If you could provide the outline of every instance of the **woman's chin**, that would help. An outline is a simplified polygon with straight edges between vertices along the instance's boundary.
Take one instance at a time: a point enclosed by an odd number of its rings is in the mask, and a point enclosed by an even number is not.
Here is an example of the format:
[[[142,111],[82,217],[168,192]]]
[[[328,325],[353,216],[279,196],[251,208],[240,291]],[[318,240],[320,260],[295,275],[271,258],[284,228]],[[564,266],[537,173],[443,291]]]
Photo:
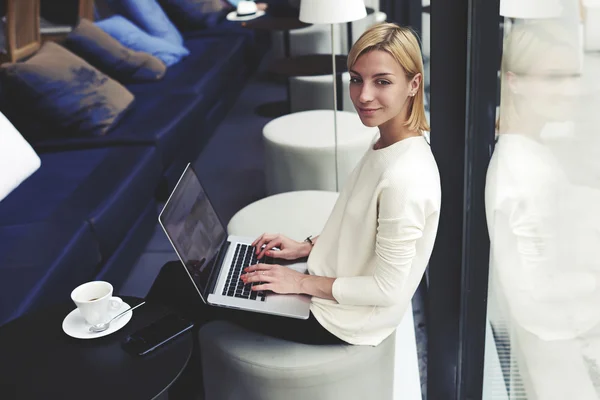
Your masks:
[[[376,119],[368,117],[365,117],[359,114],[359,117],[362,123],[367,127],[375,127],[379,126],[379,125]]]

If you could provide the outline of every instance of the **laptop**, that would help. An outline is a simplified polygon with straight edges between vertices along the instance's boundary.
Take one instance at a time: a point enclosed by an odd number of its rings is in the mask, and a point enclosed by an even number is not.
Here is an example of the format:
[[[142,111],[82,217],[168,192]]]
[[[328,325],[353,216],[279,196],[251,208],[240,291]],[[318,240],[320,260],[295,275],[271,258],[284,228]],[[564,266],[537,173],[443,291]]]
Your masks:
[[[240,278],[244,268],[257,262],[255,251],[251,244],[256,238],[228,235],[225,228],[215,211],[192,166],[188,164],[176,185],[159,216],[159,222],[203,301],[208,305],[232,308],[301,319],[307,319],[309,315],[310,297],[305,295],[281,295],[270,292],[250,291],[252,284],[244,285]],[[303,273],[307,271],[306,259],[291,261],[276,259],[277,264],[284,265]],[[274,262],[273,259],[263,257],[260,262]]]

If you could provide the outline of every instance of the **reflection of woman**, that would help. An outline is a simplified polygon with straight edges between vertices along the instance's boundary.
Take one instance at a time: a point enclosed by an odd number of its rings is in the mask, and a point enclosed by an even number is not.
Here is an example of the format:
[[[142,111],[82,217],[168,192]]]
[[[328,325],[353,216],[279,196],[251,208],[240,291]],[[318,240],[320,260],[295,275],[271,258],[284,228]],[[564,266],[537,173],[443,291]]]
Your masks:
[[[486,211],[491,242],[492,278],[507,304],[512,317],[524,328],[545,340],[574,338],[600,321],[599,298],[596,281],[597,274],[588,264],[579,261],[592,249],[583,250],[585,254],[577,254],[577,238],[593,211],[587,207],[579,189],[571,185],[557,160],[541,139],[541,134],[548,123],[568,121],[578,90],[579,58],[575,44],[564,25],[550,21],[535,21],[516,24],[506,39],[502,65],[502,93],[498,141],[489,166],[486,189]]]

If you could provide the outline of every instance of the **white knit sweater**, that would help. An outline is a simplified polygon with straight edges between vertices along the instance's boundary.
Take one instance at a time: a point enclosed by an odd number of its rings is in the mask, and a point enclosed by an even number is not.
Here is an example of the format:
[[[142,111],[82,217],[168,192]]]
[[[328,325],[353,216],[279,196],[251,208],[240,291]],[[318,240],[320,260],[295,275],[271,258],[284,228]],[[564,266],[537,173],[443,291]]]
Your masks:
[[[423,137],[411,137],[379,150],[369,149],[345,183],[334,208],[308,259],[309,273],[318,276],[335,277],[333,296],[337,301],[312,297],[311,310],[315,317],[327,330],[348,343],[363,345],[378,345],[397,328],[419,284],[431,254],[438,226],[441,197],[439,173],[429,145]]]

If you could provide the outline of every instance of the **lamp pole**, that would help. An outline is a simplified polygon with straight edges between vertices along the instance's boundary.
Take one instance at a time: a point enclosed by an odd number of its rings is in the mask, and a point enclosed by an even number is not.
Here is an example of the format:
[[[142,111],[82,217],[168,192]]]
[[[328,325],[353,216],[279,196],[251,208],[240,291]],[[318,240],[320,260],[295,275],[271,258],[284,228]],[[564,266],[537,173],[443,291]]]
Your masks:
[[[339,190],[338,165],[338,139],[337,116],[337,83],[336,64],[335,43],[334,24],[331,24],[331,39],[332,57],[333,97],[333,101],[334,131],[334,151],[335,173],[335,184],[336,192],[340,191]]]

